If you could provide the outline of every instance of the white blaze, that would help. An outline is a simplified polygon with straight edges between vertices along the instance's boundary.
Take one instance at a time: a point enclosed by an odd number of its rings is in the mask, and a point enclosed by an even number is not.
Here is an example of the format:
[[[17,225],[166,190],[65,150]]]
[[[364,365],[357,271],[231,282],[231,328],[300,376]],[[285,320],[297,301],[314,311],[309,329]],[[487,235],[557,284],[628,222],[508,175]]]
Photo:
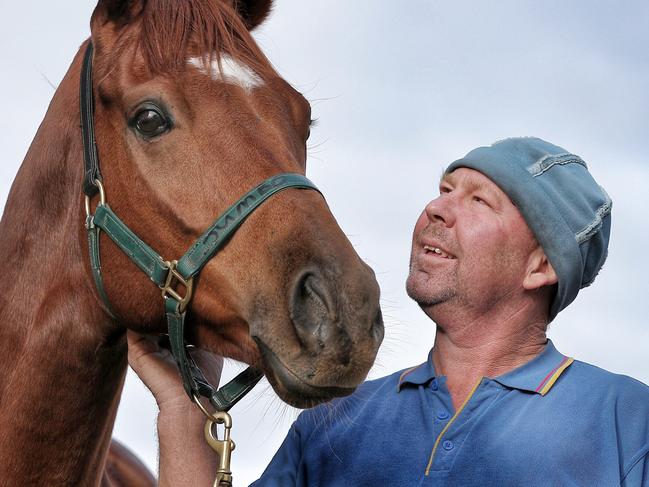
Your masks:
[[[204,74],[210,76],[213,80],[238,85],[247,91],[251,91],[252,89],[263,85],[263,80],[248,66],[237,61],[227,54],[220,56],[221,67],[219,68],[218,58],[214,58],[209,65],[205,64],[202,58],[198,57],[193,57],[188,60],[189,64],[195,67]]]

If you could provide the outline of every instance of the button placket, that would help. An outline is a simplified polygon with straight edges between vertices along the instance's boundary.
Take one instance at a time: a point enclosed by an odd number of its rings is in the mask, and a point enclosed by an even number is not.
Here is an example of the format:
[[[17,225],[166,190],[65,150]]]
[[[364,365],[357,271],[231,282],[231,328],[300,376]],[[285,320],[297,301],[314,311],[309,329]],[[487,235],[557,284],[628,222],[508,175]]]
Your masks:
[[[425,472],[427,478],[432,471],[438,472],[449,469],[457,452],[456,446],[454,441],[448,438],[448,435],[452,435],[457,440],[462,442],[462,437],[466,435],[467,431],[460,432],[457,428],[461,428],[468,418],[466,413],[462,418],[462,413],[477,391],[482,383],[482,377],[474,386],[462,405],[456,411],[453,416],[443,427],[434,444]],[[447,411],[441,409],[437,411],[436,420],[440,420],[439,417],[444,415]]]

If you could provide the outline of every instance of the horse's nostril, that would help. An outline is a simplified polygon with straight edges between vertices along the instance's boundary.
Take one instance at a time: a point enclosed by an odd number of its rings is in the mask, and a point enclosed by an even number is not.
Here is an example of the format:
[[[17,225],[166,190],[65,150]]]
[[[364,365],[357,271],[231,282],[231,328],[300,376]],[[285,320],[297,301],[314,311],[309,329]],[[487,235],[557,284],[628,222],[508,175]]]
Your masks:
[[[305,272],[296,281],[290,305],[290,315],[295,327],[298,338],[302,345],[312,353],[317,353],[324,348],[325,344],[329,339],[332,331],[334,320],[332,316],[332,307],[331,298],[323,279],[313,272]]]

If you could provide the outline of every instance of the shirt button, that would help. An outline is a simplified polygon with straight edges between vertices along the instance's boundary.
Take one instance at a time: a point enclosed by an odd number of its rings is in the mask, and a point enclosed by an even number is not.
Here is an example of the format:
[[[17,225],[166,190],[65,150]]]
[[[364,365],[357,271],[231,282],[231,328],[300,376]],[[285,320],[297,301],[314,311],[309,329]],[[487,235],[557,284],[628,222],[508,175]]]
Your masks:
[[[443,443],[443,448],[447,451],[451,451],[454,447],[454,446],[453,442],[449,440],[445,440]]]
[[[434,379],[431,384],[431,388],[433,391],[437,391],[439,387],[436,379]]]
[[[440,411],[439,413],[438,411],[437,418],[440,420],[444,420],[448,419],[449,415],[450,414],[446,411]]]

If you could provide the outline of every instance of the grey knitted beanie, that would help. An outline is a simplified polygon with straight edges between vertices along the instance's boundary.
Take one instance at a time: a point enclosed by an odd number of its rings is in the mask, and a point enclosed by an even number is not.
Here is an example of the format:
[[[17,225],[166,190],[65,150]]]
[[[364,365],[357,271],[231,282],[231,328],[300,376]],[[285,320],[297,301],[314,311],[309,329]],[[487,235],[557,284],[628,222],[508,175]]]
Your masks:
[[[612,202],[606,192],[596,182],[588,171],[586,163],[578,156],[538,138],[525,137],[505,139],[488,147],[480,147],[468,153],[465,157],[454,162],[445,170],[447,174],[463,166],[483,173],[505,192],[516,205],[547,256],[558,276],[558,289],[550,310],[550,321],[575,299],[580,289],[592,283],[606,259],[610,234]]]

